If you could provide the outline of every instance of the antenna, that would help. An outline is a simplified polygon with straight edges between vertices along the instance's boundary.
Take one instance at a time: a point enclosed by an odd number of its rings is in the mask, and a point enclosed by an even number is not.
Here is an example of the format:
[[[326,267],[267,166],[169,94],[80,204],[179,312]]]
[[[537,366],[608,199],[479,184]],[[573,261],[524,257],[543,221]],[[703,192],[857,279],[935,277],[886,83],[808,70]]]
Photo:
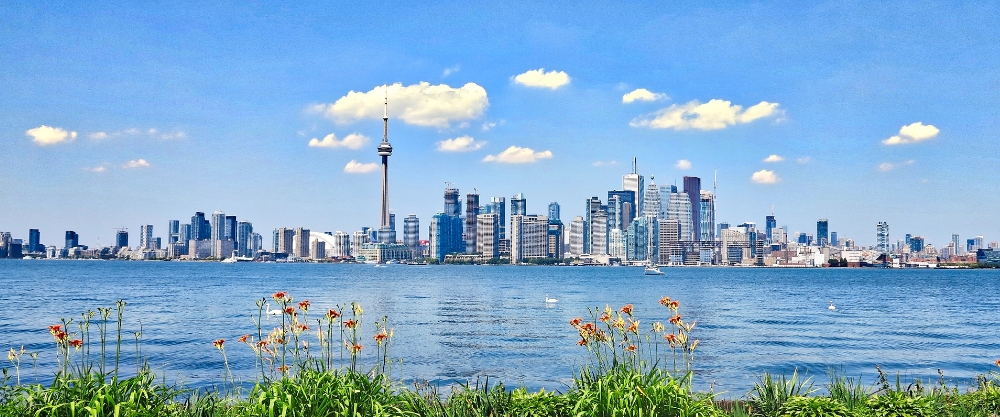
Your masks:
[[[771,213],[773,217],[774,215],[774,204],[772,204],[771,209]]]
[[[449,181],[445,181],[446,188],[453,188],[453,183]]]
[[[633,159],[633,174],[637,174],[637,159],[635,156]]]

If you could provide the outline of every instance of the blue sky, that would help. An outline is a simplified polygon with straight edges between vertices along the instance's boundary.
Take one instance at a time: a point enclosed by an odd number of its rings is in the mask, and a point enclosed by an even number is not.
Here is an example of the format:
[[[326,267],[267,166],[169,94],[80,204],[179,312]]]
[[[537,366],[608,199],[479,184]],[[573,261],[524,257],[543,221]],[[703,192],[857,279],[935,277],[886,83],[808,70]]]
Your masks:
[[[762,223],[774,204],[779,225],[814,234],[816,218],[829,218],[830,229],[861,244],[874,244],[875,222],[889,221],[892,241],[909,232],[940,246],[954,233],[1000,241],[1000,221],[991,211],[999,204],[996,142],[1000,128],[1000,7],[994,2],[894,2],[873,8],[869,2],[734,2],[537,3],[527,2],[409,4],[377,7],[369,3],[324,2],[279,6],[231,2],[199,8],[177,4],[9,2],[0,7],[0,229],[26,239],[28,228],[41,228],[44,243],[59,244],[64,230],[79,231],[83,244],[110,243],[116,227],[149,224],[162,237],[168,219],[188,220],[195,211],[223,211],[249,221],[265,236],[278,226],[350,231],[378,224],[379,173],[349,173],[344,168],[378,162],[374,149],[381,137],[380,86],[400,84],[390,90],[391,206],[396,215],[418,214],[424,236],[430,215],[441,209],[444,182],[453,182],[463,193],[478,189],[484,198],[525,193],[529,212],[544,213],[548,201],[559,201],[565,219],[582,213],[586,198],[619,188],[634,156],[648,181],[679,183],[684,175],[700,176],[706,186],[718,171],[718,220]],[[623,96],[638,89],[654,100],[623,103]],[[449,149],[465,147],[465,152],[441,151],[441,141],[458,138]],[[328,147],[308,146],[331,134]]]

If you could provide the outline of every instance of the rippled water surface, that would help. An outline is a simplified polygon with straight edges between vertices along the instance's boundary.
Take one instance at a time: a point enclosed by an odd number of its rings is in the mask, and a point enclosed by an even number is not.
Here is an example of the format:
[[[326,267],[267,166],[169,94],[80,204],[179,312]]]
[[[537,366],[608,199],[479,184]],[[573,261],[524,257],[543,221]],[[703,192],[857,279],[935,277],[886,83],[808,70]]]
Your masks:
[[[643,325],[670,317],[656,301],[665,295],[681,301],[684,317],[698,321],[695,337],[701,339],[695,363],[697,387],[740,396],[751,387],[755,376],[764,371],[789,373],[796,368],[810,372],[821,383],[830,365],[871,382],[877,366],[910,377],[936,378],[938,369],[955,382],[965,382],[991,369],[1000,352],[1000,270],[956,270],[672,268],[663,276],[645,276],[636,268],[469,266],[393,266],[375,269],[370,265],[64,261],[1,261],[2,349],[22,345],[40,352],[41,375],[51,375],[55,356],[46,326],[123,298],[127,301],[125,331],[142,330],[140,347],[152,366],[171,378],[197,387],[219,382],[223,361],[210,342],[225,337],[233,372],[252,379],[253,360],[248,348],[234,343],[237,336],[257,331],[250,318],[257,310],[254,301],[282,289],[298,300],[309,299],[316,310],[353,301],[362,303],[368,324],[386,314],[397,331],[393,356],[404,360],[403,377],[447,384],[487,376],[531,388],[564,389],[585,354],[567,321],[586,314],[587,308],[632,303]],[[133,334],[127,333],[126,351],[134,351]],[[560,300],[546,306],[545,294]],[[831,300],[838,306],[834,312],[827,309]],[[126,365],[134,367],[132,356],[125,357]]]

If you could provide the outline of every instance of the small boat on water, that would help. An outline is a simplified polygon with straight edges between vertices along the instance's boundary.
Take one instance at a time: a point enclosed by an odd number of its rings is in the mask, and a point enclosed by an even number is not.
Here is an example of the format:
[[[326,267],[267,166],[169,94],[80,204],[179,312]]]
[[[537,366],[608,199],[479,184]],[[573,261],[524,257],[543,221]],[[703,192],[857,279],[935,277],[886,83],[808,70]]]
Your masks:
[[[224,263],[235,263],[237,262],[237,258],[235,257],[231,257],[224,259],[219,262]]]
[[[644,275],[664,275],[664,274],[657,266],[653,265],[647,265],[644,271]]]
[[[386,264],[380,263],[376,263],[374,266],[374,267],[379,268],[386,268],[387,266]]]

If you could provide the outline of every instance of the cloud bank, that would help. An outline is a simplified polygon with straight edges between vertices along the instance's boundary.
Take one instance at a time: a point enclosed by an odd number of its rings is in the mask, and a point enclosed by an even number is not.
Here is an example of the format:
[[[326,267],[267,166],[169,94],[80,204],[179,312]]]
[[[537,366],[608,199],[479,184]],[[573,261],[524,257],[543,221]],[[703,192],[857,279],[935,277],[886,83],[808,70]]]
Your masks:
[[[345,165],[344,172],[352,174],[358,174],[369,173],[375,171],[380,165],[376,163],[361,163],[355,160],[351,160]]]
[[[351,91],[331,104],[319,104],[312,107],[312,111],[319,112],[338,123],[345,124],[364,119],[381,119],[384,114],[384,101],[388,92],[390,116],[401,120],[407,124],[426,127],[447,128],[453,123],[479,118],[489,105],[486,89],[474,83],[468,83],[457,89],[445,84],[432,85],[427,82],[407,86],[397,83],[387,86],[378,86],[367,92],[359,92]]]
[[[687,160],[683,159],[682,160],[678,160],[675,166],[675,168],[682,170],[687,170],[691,168],[692,166],[691,162]]]
[[[129,161],[123,165],[123,168],[131,169],[138,168],[146,168],[151,166],[146,160],[142,159],[134,160]]]
[[[707,130],[717,130],[724,129],[732,125],[750,123],[756,120],[780,114],[779,104],[763,101],[744,110],[742,106],[733,104],[729,101],[718,99],[713,99],[704,104],[694,100],[682,105],[676,104],[647,115],[631,120],[630,127],[645,127],[657,129],[665,129],[684,130],[688,129]]]
[[[780,179],[775,173],[774,171],[766,170],[761,170],[753,173],[751,178],[752,182],[760,184],[773,184],[779,181]]]
[[[773,163],[776,162],[780,162],[784,160],[784,158],[778,155],[774,154],[772,154],[763,160],[763,162]]]

